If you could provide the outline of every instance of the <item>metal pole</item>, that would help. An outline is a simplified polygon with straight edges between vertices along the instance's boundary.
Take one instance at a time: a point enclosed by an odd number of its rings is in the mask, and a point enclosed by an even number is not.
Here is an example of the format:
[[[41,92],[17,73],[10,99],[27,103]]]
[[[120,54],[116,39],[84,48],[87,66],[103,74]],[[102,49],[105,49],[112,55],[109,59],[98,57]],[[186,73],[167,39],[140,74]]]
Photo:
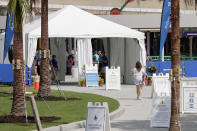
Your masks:
[[[193,37],[191,36],[190,35],[189,40],[190,52],[190,60],[192,60],[192,46],[193,42],[192,44]]]
[[[147,35],[147,56],[150,56],[150,32],[148,30]]]

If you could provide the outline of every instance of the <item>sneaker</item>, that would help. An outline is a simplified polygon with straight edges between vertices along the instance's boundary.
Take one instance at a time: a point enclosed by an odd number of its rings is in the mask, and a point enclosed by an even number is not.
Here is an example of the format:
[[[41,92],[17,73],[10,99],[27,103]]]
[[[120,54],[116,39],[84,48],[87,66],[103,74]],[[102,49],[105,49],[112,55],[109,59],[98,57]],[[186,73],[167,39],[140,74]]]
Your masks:
[[[142,98],[141,97],[137,97],[137,100],[141,100]]]

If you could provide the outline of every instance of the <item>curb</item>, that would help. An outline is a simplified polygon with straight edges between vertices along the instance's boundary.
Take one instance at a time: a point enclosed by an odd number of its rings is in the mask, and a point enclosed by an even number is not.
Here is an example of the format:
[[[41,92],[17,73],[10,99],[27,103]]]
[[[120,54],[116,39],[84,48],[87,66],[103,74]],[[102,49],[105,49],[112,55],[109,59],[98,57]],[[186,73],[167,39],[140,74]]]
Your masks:
[[[85,128],[86,124],[86,120],[84,120],[82,121],[74,122],[69,124],[65,124],[57,126],[46,128],[42,130],[44,131],[70,131],[74,129]],[[125,109],[120,106],[118,109],[111,113],[110,114],[110,120],[113,120],[121,116],[125,111]]]

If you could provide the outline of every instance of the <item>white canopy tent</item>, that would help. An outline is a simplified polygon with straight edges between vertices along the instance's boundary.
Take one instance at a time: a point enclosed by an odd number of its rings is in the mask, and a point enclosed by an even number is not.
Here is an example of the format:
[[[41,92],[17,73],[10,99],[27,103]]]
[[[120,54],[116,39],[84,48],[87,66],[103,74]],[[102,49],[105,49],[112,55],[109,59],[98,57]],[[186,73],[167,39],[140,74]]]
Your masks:
[[[146,59],[146,53],[144,41],[145,38],[144,33],[140,32],[112,22],[84,11],[78,8],[71,5],[69,5],[64,8],[54,13],[49,15],[48,27],[49,31],[49,38],[56,38],[54,37],[63,38],[69,38],[69,37],[78,39],[78,43],[82,43],[83,42],[91,44],[91,40],[83,40],[89,38],[104,38],[108,37],[112,38],[116,37],[123,38],[133,38],[137,39],[140,46],[140,61],[141,61],[143,65],[145,65]],[[31,67],[32,65],[36,50],[37,46],[37,39],[41,37],[41,23],[40,19],[37,20],[24,26],[24,48],[26,48],[26,53],[25,57],[28,66]],[[89,48],[85,48],[85,44],[83,44],[78,45],[82,48],[86,49],[79,55],[87,56],[89,57],[87,61],[85,63],[90,64],[87,62],[92,62],[92,54],[92,50],[90,50],[90,47],[86,45]],[[81,46],[83,45],[84,47]],[[77,65],[80,66],[82,65]]]

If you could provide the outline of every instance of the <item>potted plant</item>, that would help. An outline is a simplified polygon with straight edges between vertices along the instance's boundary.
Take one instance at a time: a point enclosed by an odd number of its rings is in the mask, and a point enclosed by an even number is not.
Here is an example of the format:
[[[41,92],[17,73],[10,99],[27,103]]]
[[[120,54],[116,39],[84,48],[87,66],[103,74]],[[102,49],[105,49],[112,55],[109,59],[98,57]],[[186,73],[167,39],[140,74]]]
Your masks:
[[[151,74],[152,77],[153,73],[156,73],[157,69],[156,66],[151,63],[151,65],[146,67],[147,71]]]
[[[104,79],[100,77],[99,78],[99,86],[103,86],[104,84]]]
[[[80,79],[80,83],[82,87],[85,87],[86,85],[86,80],[84,79]]]
[[[148,85],[151,86],[152,86],[152,76],[148,76]]]

